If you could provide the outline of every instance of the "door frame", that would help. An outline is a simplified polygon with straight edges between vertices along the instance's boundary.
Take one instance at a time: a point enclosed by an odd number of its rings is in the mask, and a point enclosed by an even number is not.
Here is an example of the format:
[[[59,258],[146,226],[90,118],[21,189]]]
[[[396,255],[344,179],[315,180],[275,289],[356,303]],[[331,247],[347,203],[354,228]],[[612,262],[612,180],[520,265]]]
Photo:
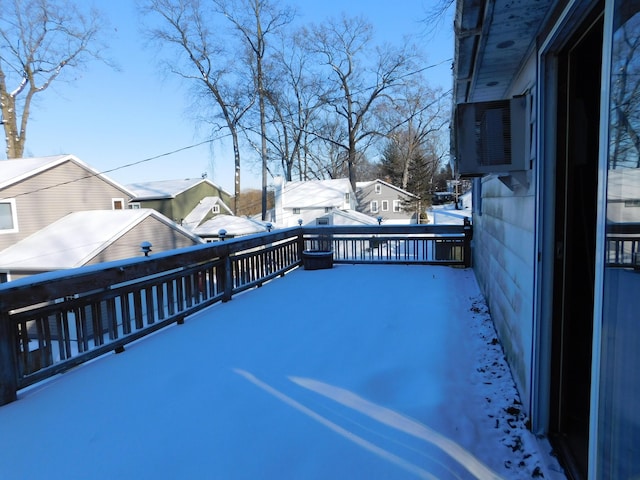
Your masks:
[[[537,109],[536,150],[538,154],[535,164],[535,184],[536,200],[535,223],[535,245],[537,260],[534,264],[534,304],[532,342],[532,363],[530,398],[532,432],[539,434],[548,434],[551,416],[551,362],[554,262],[555,193],[556,189],[555,169],[556,161],[557,101],[558,67],[557,54],[583,23],[598,1],[569,0],[554,16],[555,22],[540,40],[537,49]],[[596,221],[596,247],[591,384],[591,399],[589,423],[589,447],[588,464],[589,478],[594,478],[597,465],[597,451],[599,386],[602,304],[602,299],[605,252],[607,142],[608,138],[611,42],[614,0],[605,0],[604,13],[601,85],[598,166]]]

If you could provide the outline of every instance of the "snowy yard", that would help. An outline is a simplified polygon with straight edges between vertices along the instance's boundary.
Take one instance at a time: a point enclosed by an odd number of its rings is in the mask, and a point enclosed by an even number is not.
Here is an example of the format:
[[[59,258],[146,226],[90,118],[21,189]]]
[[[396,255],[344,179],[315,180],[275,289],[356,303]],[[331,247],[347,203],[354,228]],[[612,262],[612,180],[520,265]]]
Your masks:
[[[127,347],[125,353],[108,355],[22,392],[18,401],[0,408],[0,478],[15,479],[195,479],[490,479],[561,478],[547,448],[524,428],[526,420],[494,330],[471,270],[431,266],[336,265],[332,270],[307,271],[300,269],[203,312]]]

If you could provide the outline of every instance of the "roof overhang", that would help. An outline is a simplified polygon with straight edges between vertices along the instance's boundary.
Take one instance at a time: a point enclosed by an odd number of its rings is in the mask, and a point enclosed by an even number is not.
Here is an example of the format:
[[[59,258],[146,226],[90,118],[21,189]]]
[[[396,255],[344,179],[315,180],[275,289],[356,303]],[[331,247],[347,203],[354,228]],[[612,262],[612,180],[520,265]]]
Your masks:
[[[463,103],[496,100],[506,98],[512,84],[529,53],[535,46],[536,37],[550,10],[557,0],[457,0],[456,7],[455,30],[454,97],[455,104]]]

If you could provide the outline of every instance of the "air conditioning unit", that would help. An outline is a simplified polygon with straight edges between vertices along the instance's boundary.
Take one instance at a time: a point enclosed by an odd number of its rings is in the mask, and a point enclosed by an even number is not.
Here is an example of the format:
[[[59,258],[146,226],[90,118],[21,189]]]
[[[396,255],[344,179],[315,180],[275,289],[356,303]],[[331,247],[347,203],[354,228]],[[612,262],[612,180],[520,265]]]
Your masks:
[[[528,168],[526,157],[526,96],[519,96],[506,100],[459,104],[456,111],[456,159],[458,172],[462,177],[479,176],[494,173],[504,173],[527,170]]]

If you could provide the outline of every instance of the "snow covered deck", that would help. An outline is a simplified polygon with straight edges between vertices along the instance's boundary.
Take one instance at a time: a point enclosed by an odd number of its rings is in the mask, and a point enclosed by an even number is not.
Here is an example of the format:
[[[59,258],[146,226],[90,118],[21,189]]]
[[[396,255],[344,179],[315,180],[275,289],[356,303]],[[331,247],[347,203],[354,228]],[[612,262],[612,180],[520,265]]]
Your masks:
[[[471,270],[436,266],[372,265],[338,265],[329,270],[297,270],[186,319],[185,325],[174,325],[127,346],[123,354],[109,354],[21,392],[17,401],[0,408],[0,477],[13,479],[56,478],[130,479],[189,478],[242,479],[429,479],[508,478],[555,478],[545,451],[526,429],[517,394]]]

